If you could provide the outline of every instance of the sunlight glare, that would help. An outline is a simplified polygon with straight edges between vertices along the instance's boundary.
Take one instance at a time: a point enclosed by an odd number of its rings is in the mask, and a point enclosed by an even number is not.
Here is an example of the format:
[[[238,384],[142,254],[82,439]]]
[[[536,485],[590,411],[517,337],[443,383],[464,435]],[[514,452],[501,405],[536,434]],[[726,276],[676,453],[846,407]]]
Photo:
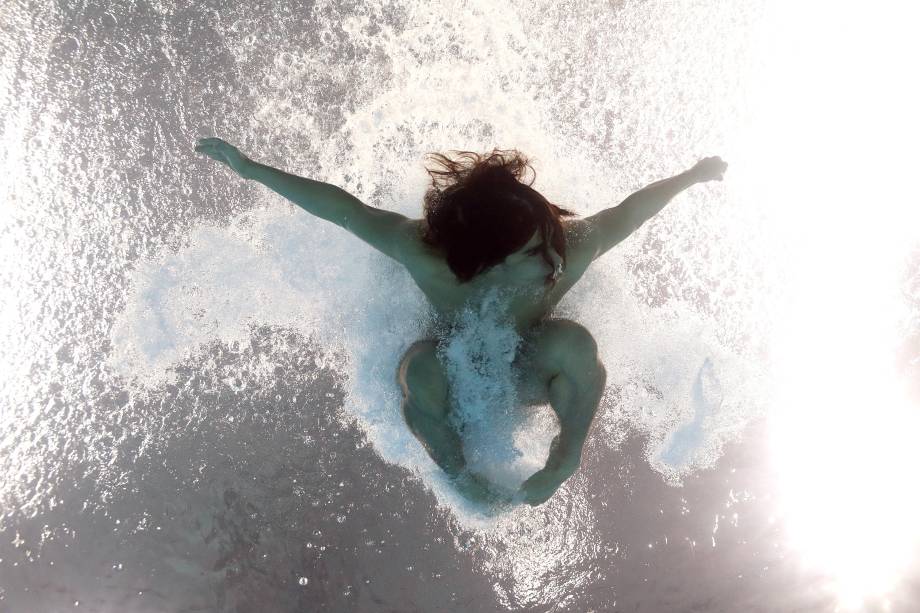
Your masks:
[[[872,13],[845,5],[780,3],[766,22],[765,40],[772,40],[769,68],[764,75],[755,152],[776,181],[780,227],[788,244],[780,247],[788,263],[787,299],[774,344],[776,395],[771,420],[771,440],[777,472],[781,511],[791,543],[806,565],[826,577],[842,608],[854,609],[891,594],[916,559],[920,538],[920,495],[913,485],[920,456],[916,440],[920,418],[896,369],[895,355],[911,314],[902,292],[905,257],[920,242],[918,208],[896,179],[912,166],[918,129],[911,110],[918,91],[914,80],[905,78],[914,55],[901,48],[912,35],[905,24],[914,23],[909,16],[888,11]]]

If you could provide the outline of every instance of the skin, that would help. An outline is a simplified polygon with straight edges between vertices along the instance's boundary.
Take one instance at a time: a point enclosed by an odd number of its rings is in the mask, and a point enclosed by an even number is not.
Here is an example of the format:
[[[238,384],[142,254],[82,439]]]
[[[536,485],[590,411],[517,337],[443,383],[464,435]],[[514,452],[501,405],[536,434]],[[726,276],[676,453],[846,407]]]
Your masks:
[[[519,396],[527,405],[550,403],[560,421],[560,433],[553,441],[545,467],[526,480],[518,492],[504,491],[467,469],[460,438],[450,424],[450,391],[445,371],[436,354],[436,339],[422,339],[411,346],[401,360],[396,375],[404,395],[402,407],[406,423],[435,462],[450,476],[459,492],[474,502],[495,506],[523,503],[535,506],[547,501],[561,484],[578,470],[585,442],[605,388],[606,370],[598,358],[597,346],[589,331],[572,320],[550,317],[553,308],[586,271],[587,267],[665,207],[679,193],[697,183],[721,179],[728,165],[717,157],[704,158],[684,173],[650,184],[616,205],[584,219],[568,219],[561,221],[566,237],[566,265],[551,288],[542,283],[551,268],[534,250],[543,239],[536,231],[526,244],[506,257],[502,263],[461,284],[447,266],[443,255],[420,241],[425,221],[368,206],[337,186],[293,175],[248,159],[235,147],[218,138],[200,138],[195,150],[230,167],[243,178],[258,181],[310,213],[340,226],[403,265],[426,296],[438,317],[450,318],[477,294],[498,287],[514,290],[508,293],[507,312],[524,341],[514,365],[521,374]]]

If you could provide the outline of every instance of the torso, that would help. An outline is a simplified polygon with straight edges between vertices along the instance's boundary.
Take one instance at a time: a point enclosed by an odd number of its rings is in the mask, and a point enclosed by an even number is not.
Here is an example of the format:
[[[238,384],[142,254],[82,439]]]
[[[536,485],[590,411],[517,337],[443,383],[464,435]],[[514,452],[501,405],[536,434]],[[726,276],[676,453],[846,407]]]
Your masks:
[[[565,294],[582,276],[593,258],[584,239],[584,224],[582,219],[561,220],[566,236],[566,265],[554,286],[544,283],[546,277],[553,269],[542,257],[531,257],[512,265],[500,264],[480,274],[466,283],[460,283],[448,266],[444,255],[421,241],[425,220],[415,220],[419,238],[406,264],[409,273],[427,298],[438,320],[449,321],[466,306],[473,304],[494,289],[501,289],[507,316],[514,321],[517,332],[523,336],[547,317]]]

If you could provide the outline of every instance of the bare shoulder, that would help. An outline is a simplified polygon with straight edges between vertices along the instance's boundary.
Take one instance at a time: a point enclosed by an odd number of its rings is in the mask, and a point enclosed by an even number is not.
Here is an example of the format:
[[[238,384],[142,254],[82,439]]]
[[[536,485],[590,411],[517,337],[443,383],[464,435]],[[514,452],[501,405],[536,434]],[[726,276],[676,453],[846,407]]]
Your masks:
[[[403,233],[403,259],[407,267],[426,269],[443,268],[443,256],[421,239],[427,225],[426,219],[407,219],[404,224],[406,229]],[[584,260],[590,262],[594,254],[591,229],[592,225],[588,220],[580,218],[561,220],[566,239],[566,252],[567,258],[570,262]]]
[[[467,296],[469,288],[457,286],[455,277],[448,267],[444,254],[423,241],[422,237],[427,225],[425,219],[409,219],[405,220],[404,244],[399,259],[432,303],[440,306],[462,302]],[[590,225],[586,220],[579,218],[561,220],[566,239],[566,265],[562,275],[548,297],[550,303],[554,304],[579,280],[593,260],[596,252],[595,245],[591,239]]]
[[[573,218],[562,221],[565,230],[567,255],[571,255],[576,260],[586,260],[588,264],[594,258],[596,247],[596,242],[594,238],[595,232],[594,224],[588,218]]]
[[[557,302],[583,275],[593,260],[596,252],[592,238],[590,225],[585,219],[579,218],[561,220],[566,239],[566,264],[564,272],[557,285],[552,292]]]
[[[443,260],[433,248],[422,240],[423,233],[426,227],[426,221],[422,219],[409,219],[405,222],[406,226],[404,237],[403,255],[401,262],[413,276],[420,275],[430,275],[436,273],[443,265]]]

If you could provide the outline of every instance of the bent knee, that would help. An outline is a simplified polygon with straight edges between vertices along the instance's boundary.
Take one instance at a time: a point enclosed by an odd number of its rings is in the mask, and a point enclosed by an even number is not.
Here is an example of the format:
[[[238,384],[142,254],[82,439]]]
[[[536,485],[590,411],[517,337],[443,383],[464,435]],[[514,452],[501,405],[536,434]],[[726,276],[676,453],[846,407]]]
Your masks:
[[[436,352],[437,345],[435,341],[418,341],[409,348],[400,365],[399,372],[399,381],[403,389],[404,395],[414,403],[432,409],[442,406],[447,398],[448,389],[446,375]]]
[[[586,378],[605,377],[605,372],[598,353],[598,345],[592,334],[582,325],[567,319],[554,319],[546,323],[539,342],[541,357],[541,371],[550,378],[557,374],[564,373],[577,380],[587,384]]]
[[[590,331],[582,325],[569,319],[556,319],[547,322],[547,333],[550,337],[550,343],[554,350],[583,355],[590,355],[596,357],[598,352],[598,345]]]

